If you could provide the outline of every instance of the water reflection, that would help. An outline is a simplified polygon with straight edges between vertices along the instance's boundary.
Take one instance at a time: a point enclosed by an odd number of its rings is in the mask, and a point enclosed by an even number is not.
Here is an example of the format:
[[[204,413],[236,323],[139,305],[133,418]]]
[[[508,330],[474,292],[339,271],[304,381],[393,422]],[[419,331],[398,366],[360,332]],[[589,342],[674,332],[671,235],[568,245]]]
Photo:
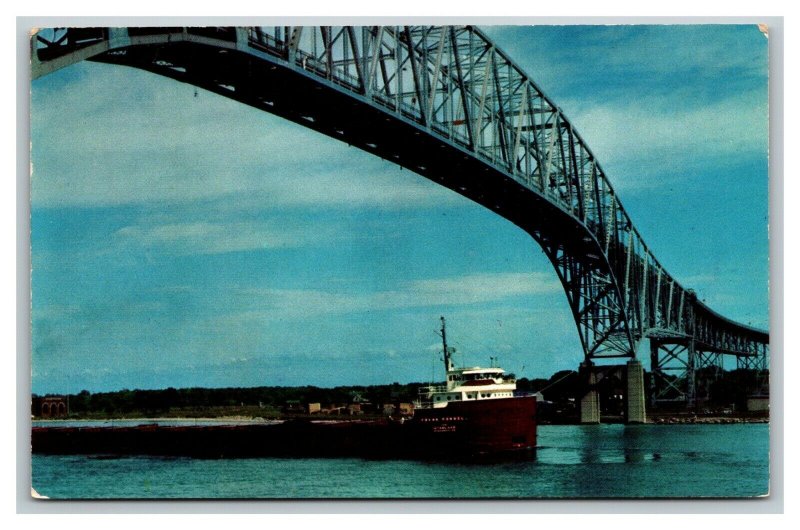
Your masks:
[[[646,426],[642,425],[625,425],[622,431],[623,448],[625,455],[624,461],[627,463],[641,463],[654,460],[653,454],[646,451],[642,446],[646,436]]]
[[[722,425],[626,426],[620,425],[580,426],[542,426],[539,432],[539,447],[533,460],[467,463],[458,462],[394,460],[269,458],[215,460],[139,457],[100,459],[82,456],[32,455],[32,482],[38,492],[53,498],[241,498],[245,497],[278,498],[634,498],[737,497],[763,495],[769,491],[769,433],[767,425]]]
[[[561,440],[559,446],[539,446],[536,459],[537,463],[555,465],[631,464],[642,464],[661,460],[666,448],[646,447],[652,444],[652,437],[648,435],[647,426],[639,425],[588,425],[586,426],[575,426],[568,436]]]

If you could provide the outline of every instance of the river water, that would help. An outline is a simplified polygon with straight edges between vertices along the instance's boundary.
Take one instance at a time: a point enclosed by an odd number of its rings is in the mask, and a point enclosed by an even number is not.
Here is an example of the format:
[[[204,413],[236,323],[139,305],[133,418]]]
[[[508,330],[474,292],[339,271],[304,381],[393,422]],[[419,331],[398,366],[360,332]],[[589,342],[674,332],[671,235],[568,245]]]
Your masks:
[[[738,424],[716,425],[656,425],[539,426],[537,455],[527,460],[467,463],[389,460],[273,458],[209,460],[185,458],[133,457],[103,459],[90,456],[32,455],[32,483],[38,494],[53,498],[149,498],[317,498],[606,498],[745,497],[765,495],[769,490],[769,426],[765,424]]]

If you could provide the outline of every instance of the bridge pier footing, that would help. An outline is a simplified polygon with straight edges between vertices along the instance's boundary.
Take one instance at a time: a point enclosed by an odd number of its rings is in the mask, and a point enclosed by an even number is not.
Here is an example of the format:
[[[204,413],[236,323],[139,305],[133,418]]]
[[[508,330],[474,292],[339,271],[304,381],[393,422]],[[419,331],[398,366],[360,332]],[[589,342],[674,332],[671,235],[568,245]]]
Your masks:
[[[600,424],[600,408],[599,395],[596,388],[597,380],[597,375],[594,369],[593,362],[587,361],[580,364],[580,370],[581,378],[585,385],[586,390],[580,401],[580,424]]]
[[[627,389],[626,398],[626,423],[630,424],[645,423],[646,419],[644,377],[644,370],[641,362],[636,359],[632,359],[627,363],[626,370]]]

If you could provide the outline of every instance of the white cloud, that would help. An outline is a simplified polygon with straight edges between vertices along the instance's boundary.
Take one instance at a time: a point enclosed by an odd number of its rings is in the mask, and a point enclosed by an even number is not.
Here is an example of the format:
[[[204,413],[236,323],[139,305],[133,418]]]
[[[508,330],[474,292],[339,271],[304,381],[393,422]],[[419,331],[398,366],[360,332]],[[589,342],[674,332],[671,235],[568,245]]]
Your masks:
[[[535,28],[493,27],[487,31],[560,107],[592,150],[617,190],[649,189],[694,176],[710,167],[718,168],[746,157],[767,159],[768,117],[766,82],[767,76],[767,42],[755,26],[659,26],[578,26],[567,28],[544,26]]]
[[[455,194],[393,164],[292,123],[225,98],[202,91],[195,97],[193,87],[137,70],[98,64],[79,64],[33,83],[31,120],[33,149],[32,199],[35,206],[92,206],[193,201],[223,197],[258,199],[271,206],[310,206],[403,208],[463,201]]]
[[[611,73],[613,79],[622,83],[595,86],[595,90],[607,97],[629,82],[643,82],[655,89],[666,89],[668,83],[658,83],[664,79],[677,80],[688,86],[719,78],[728,79],[767,76],[767,41],[754,24],[749,26],[687,25],[579,25],[567,27],[543,26],[528,28],[516,26],[491,26],[482,29],[526,72],[537,82],[546,93],[563,91],[567,87],[584,86],[586,82]]]
[[[658,96],[622,103],[599,105],[588,105],[579,101],[568,102],[571,109],[570,119],[598,159],[616,189],[632,189],[651,188],[663,185],[666,178],[673,183],[713,164],[718,167],[733,158],[739,159],[743,156],[767,158],[768,111],[758,92],[750,92],[700,108],[672,107],[667,99]]]
[[[159,247],[163,250],[180,254],[212,254],[250,250],[299,247],[310,245],[328,244],[344,239],[348,234],[330,225],[320,226],[311,224],[303,226],[288,226],[275,222],[241,222],[191,222],[154,225],[130,225],[117,230],[114,235],[114,240],[124,245],[133,245],[143,247]]]
[[[473,274],[455,278],[434,279],[418,280],[412,283],[411,288],[417,295],[433,302],[443,299],[457,299],[458,303],[469,304],[485,302],[514,296],[543,294],[560,290],[561,286],[553,274],[537,272],[529,273],[493,273]]]
[[[525,273],[489,273],[471,274],[458,277],[416,280],[405,282],[396,290],[351,293],[310,289],[249,289],[241,293],[249,299],[256,299],[265,303],[266,307],[238,313],[229,317],[238,320],[261,320],[275,318],[297,318],[371,311],[393,310],[420,307],[437,307],[450,305],[467,306],[503,301],[522,296],[529,297],[559,292],[562,288],[555,275],[543,272]]]

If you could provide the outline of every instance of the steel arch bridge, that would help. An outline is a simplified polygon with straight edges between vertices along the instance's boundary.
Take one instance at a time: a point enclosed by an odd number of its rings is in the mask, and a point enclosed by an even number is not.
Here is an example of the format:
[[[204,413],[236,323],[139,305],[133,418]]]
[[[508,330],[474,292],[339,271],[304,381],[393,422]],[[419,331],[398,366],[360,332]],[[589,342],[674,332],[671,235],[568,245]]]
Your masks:
[[[399,164],[478,203],[513,222],[531,235],[548,256],[565,290],[587,360],[618,357],[635,358],[641,340],[650,339],[651,369],[656,378],[656,398],[693,400],[695,370],[721,366],[721,355],[735,355],[738,367],[767,371],[769,333],[730,320],[710,309],[663,268],[638,232],[595,156],[562,112],[514,62],[477,28],[470,26],[276,26],[272,27],[185,27],[63,28],[41,30],[32,37],[32,79],[85,59],[134,67],[182,81],[285,118]]]

